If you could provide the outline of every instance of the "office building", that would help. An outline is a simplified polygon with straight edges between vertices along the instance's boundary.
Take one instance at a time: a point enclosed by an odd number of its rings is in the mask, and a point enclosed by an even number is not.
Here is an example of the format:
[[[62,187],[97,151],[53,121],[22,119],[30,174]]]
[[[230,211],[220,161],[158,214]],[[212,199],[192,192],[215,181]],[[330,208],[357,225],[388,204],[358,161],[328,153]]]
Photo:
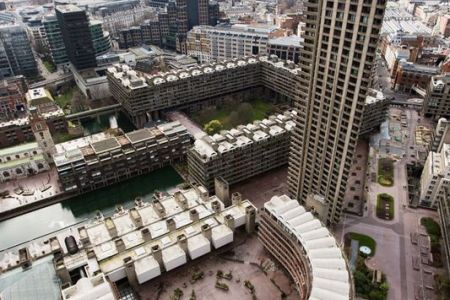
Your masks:
[[[176,122],[171,122],[151,128],[146,128],[124,134],[113,136],[103,133],[71,141],[56,145],[56,153],[53,157],[58,173],[61,187],[68,192],[85,192],[116,183],[151,171],[181,160],[185,157],[190,143],[190,137],[185,127]]]
[[[58,5],[55,10],[64,43],[69,61],[78,69],[84,69],[96,67],[95,50],[91,35],[91,31],[89,25],[89,21],[86,12],[80,8],[72,4],[66,5]]]
[[[109,32],[103,30],[102,26],[102,22],[97,20],[90,20],[89,23],[90,35],[92,42],[94,50],[95,56],[97,56],[105,54],[110,51],[111,47],[111,44]]]
[[[228,60],[235,58],[240,58],[255,55],[268,55],[268,44],[270,39],[278,37],[284,36],[285,31],[272,25],[256,25],[236,24],[234,25],[198,26],[189,31],[187,35],[186,42],[187,54],[194,56],[202,63],[217,61]],[[296,39],[290,39],[286,38],[285,42],[291,42],[300,47],[296,43]]]
[[[290,194],[302,203],[306,202],[307,198],[323,198],[324,202],[316,201],[310,208],[324,213],[320,217],[326,224],[334,224],[339,222],[343,208],[345,189],[362,121],[364,106],[371,76],[371,69],[375,59],[376,49],[386,1],[351,1],[336,0],[332,1],[308,0],[304,3],[305,9],[305,31],[303,47],[300,52],[300,68],[298,94],[294,102],[294,107],[297,111],[296,124],[292,137],[291,154],[289,160],[288,182]]]
[[[426,94],[424,100],[422,112],[426,117],[430,117],[436,119],[443,117],[450,118],[450,74],[441,75],[433,76],[429,82],[426,89]]]
[[[332,233],[317,219],[313,213],[308,211],[296,201],[285,195],[273,197],[265,203],[260,215],[260,222],[258,237],[264,246],[285,269],[293,280],[301,300],[312,299],[355,299],[355,294],[351,272],[345,255]]]
[[[303,38],[295,35],[291,35],[291,36],[272,38],[268,40],[267,47],[267,55],[275,55],[279,58],[283,60],[287,60],[292,61],[297,64],[299,61],[300,49],[303,42]]]
[[[295,124],[292,120],[292,112],[285,112],[287,113],[272,116],[266,119],[245,125],[210,136],[206,135],[196,140],[193,147],[188,151],[188,168],[190,179],[194,182],[203,186],[212,191],[214,187],[214,179],[220,177],[231,185],[257,175],[261,174],[270,170],[287,164],[290,141],[290,134]]]
[[[0,79],[13,76],[22,75],[28,77],[32,77],[38,75],[38,70],[34,55],[25,29],[19,25],[2,25],[0,28]]]
[[[6,148],[0,150],[0,182],[33,175],[50,169],[42,150],[38,145],[38,143],[33,142],[12,147]]]
[[[54,64],[57,66],[63,65],[68,63],[68,58],[61,30],[60,29],[58,20],[55,15],[47,15],[43,17],[42,23],[46,33],[48,49]]]

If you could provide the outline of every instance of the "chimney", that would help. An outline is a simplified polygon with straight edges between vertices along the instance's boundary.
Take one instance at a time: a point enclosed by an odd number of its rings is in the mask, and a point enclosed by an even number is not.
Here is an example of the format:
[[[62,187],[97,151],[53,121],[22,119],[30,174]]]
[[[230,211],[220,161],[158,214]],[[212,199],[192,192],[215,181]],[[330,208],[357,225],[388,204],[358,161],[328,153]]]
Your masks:
[[[188,202],[186,198],[182,192],[178,191],[174,194],[174,197],[176,201],[183,210],[184,208],[184,210],[188,208]]]
[[[173,231],[176,230],[176,224],[173,218],[169,218],[171,219],[166,219],[166,224],[169,231]]]
[[[136,208],[131,208],[129,211],[129,216],[130,216],[133,223],[136,227],[137,228],[139,228],[143,226],[142,218],[140,214],[139,213]]]
[[[236,192],[232,194],[232,204],[235,205],[240,205],[242,202],[242,195],[238,192]]]
[[[245,223],[246,232],[249,234],[254,232],[255,228],[256,213],[256,209],[252,206],[247,206],[245,212],[246,210],[246,225]]]
[[[188,248],[187,239],[185,235],[183,234],[177,236],[177,242],[181,249],[186,253],[188,252]]]
[[[126,250],[126,247],[122,239],[121,238],[117,238],[119,239],[114,240],[115,245],[118,252],[122,252]]]
[[[203,236],[209,240],[211,243],[212,237],[212,229],[209,224],[203,224],[201,227],[201,229]]]
[[[220,213],[221,209],[220,203],[216,200],[211,203],[212,210],[216,213]]]
[[[146,243],[152,239],[150,230],[147,228],[145,228],[141,230],[142,237]]]
[[[225,225],[227,225],[233,232],[235,228],[235,222],[234,218],[231,214],[227,214],[229,215],[226,215],[224,219],[225,221]]]
[[[104,221],[109,234],[110,234],[110,237],[113,238],[117,237],[118,235],[117,229],[111,217],[108,217],[107,219],[106,217]]]
[[[161,271],[164,269],[164,265],[162,255],[162,251],[159,245],[155,245],[151,247],[152,251],[153,258],[157,261],[160,267]]]
[[[190,209],[190,218],[192,222],[195,222],[199,220],[199,215],[196,209],[192,209],[191,211]]]
[[[165,209],[162,204],[161,204],[159,200],[158,201],[157,199],[153,201],[153,207],[156,212],[160,218],[165,217],[166,213]]]
[[[137,289],[139,285],[136,274],[135,269],[134,262],[132,258],[128,256],[123,259],[123,262],[125,266],[125,271],[128,281],[135,291]]]

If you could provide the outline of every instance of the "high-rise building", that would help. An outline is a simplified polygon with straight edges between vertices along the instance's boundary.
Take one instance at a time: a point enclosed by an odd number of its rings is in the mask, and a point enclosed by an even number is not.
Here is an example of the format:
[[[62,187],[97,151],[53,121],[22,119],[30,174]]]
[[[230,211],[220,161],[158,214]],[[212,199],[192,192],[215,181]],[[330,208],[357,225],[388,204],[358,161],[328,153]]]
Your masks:
[[[319,217],[328,224],[339,222],[343,207],[344,194],[361,124],[364,105],[368,89],[372,65],[375,60],[377,43],[382,22],[386,0],[371,1],[367,0],[308,0],[304,3],[305,25],[304,44],[300,54],[300,64],[301,70],[297,87],[298,93],[294,105],[298,113],[292,139],[288,178],[289,192],[299,201],[317,212],[323,212]]]
[[[91,31],[89,25],[89,21],[86,12],[77,6],[69,4],[70,5],[61,5],[56,7],[56,14],[61,31],[64,43],[66,47],[67,55],[70,62],[78,69],[83,69],[96,67],[95,50],[91,36]]]
[[[64,43],[58,21],[55,15],[48,15],[43,18],[42,23],[44,27],[46,34],[49,51],[52,59],[55,65],[62,65],[68,63],[68,59]]]
[[[29,76],[34,76],[38,74],[38,70],[34,55],[25,29],[19,25],[5,25],[0,27],[0,78],[2,78],[20,75]]]

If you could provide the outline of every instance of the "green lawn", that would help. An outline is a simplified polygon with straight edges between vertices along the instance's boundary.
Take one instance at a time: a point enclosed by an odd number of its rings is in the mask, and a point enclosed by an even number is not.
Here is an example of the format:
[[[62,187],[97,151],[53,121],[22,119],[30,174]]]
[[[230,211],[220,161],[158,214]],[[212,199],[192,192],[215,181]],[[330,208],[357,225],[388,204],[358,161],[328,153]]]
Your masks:
[[[50,73],[54,73],[56,70],[56,69],[55,65],[51,62],[44,60],[42,61],[45,67]]]
[[[392,196],[388,194],[384,193],[377,195],[376,214],[378,218],[388,220],[392,220],[394,217],[394,200]],[[388,204],[389,208],[385,208]]]
[[[209,107],[204,109],[198,113],[192,118],[203,127],[212,120],[218,120],[222,125],[223,129],[227,130],[233,128],[238,125],[242,124],[246,124],[250,123],[254,121],[263,119],[269,115],[274,109],[273,104],[266,102],[262,100],[253,100],[248,102],[251,106],[251,111],[245,115],[241,113],[240,109],[243,103],[232,105],[228,105],[213,107]]]
[[[378,183],[383,186],[390,187],[394,185],[394,162],[392,159],[388,158],[382,158],[378,160]]]
[[[433,236],[439,239],[441,236],[441,232],[439,224],[433,219],[428,217],[425,217],[420,220],[422,226],[424,226],[428,234],[428,235]]]
[[[62,94],[55,97],[55,101],[58,105],[60,107],[64,109],[66,106],[70,105],[73,96],[74,90],[74,88],[70,88],[68,91]]]
[[[368,256],[373,256],[375,255],[376,247],[376,243],[374,239],[369,236],[366,235],[353,232],[351,232],[346,234],[347,238],[351,240],[356,240],[359,242],[359,246],[366,246],[371,249],[371,254]]]

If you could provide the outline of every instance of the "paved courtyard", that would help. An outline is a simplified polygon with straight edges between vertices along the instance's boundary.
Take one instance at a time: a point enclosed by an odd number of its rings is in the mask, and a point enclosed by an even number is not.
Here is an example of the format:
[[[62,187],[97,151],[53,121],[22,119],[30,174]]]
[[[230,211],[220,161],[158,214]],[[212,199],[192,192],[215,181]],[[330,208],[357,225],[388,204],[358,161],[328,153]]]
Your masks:
[[[236,299],[252,299],[251,293],[244,285],[244,280],[249,280],[255,288],[256,299],[281,299],[282,291],[288,300],[298,299],[298,295],[290,280],[270,257],[254,234],[243,240],[233,250],[220,254],[216,253],[185,265],[180,268],[164,274],[156,279],[140,286],[138,294],[142,300],[170,299],[174,294],[174,290],[178,288],[184,293],[182,299],[188,299],[194,289],[197,299],[219,300]],[[215,288],[216,274],[219,269],[224,273],[231,272],[233,278],[230,280],[224,279],[219,280],[229,286],[229,290],[225,291]],[[204,271],[204,278],[192,283],[190,282],[194,271]]]
[[[338,239],[343,240],[343,235],[348,232],[355,232],[370,235],[377,243],[377,248],[375,256],[368,260],[368,265],[385,273],[390,287],[388,296],[390,300],[417,299],[434,299],[434,292],[430,289],[420,289],[420,285],[431,287],[433,283],[432,273],[442,271],[421,263],[417,271],[413,266],[413,257],[420,257],[420,247],[412,244],[411,239],[411,233],[419,233],[425,231],[420,225],[420,218],[427,216],[438,220],[437,212],[423,209],[413,209],[408,207],[407,181],[406,164],[418,160],[416,154],[419,147],[415,144],[414,133],[420,118],[417,112],[410,110],[404,110],[408,120],[408,125],[404,133],[404,143],[405,155],[397,159],[394,165],[394,187],[384,187],[368,178],[368,192],[366,206],[363,217],[346,215],[340,225],[336,227],[335,234]],[[380,193],[388,193],[394,197],[394,220],[382,220],[376,217],[376,196]],[[369,173],[377,172],[377,165],[378,155],[371,155],[369,159]],[[378,149],[374,146],[373,153],[377,153]]]
[[[10,195],[0,199],[0,212],[8,211],[17,207],[40,201],[46,198],[52,197],[63,193],[59,188],[57,170],[53,167],[50,171],[38,174],[28,177],[1,183],[0,186],[0,191],[3,192],[8,191]],[[19,188],[28,191],[33,194],[27,195],[27,193],[18,194],[15,190]]]

